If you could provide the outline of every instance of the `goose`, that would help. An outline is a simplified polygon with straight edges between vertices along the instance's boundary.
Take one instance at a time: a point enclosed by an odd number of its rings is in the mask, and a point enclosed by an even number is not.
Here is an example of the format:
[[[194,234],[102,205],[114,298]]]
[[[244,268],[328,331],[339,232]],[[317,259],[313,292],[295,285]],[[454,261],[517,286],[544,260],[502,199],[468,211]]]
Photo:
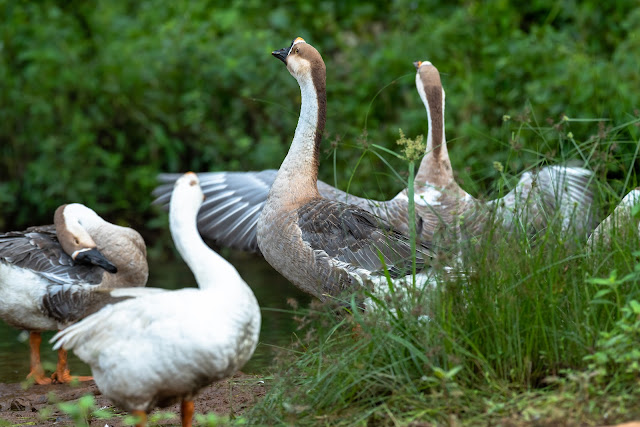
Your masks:
[[[379,277],[387,268],[393,277],[402,278],[411,271],[411,245],[408,237],[384,223],[382,219],[355,205],[322,197],[318,191],[317,180],[319,150],[326,119],[326,68],[321,56],[316,49],[301,38],[296,38],[289,47],[272,52],[273,56],[281,60],[300,86],[302,102],[299,119],[290,148],[277,173],[257,222],[257,240],[259,248],[266,261],[292,283],[304,291],[322,300],[337,296],[344,291],[375,286],[375,276]],[[433,254],[429,246],[420,243],[416,251],[416,263],[421,270]]]
[[[454,177],[446,143],[444,118],[445,94],[437,68],[430,61],[416,61],[416,86],[427,111],[428,129],[426,153],[421,162],[416,178],[415,202],[418,215],[430,225],[424,227],[434,230],[440,220],[446,226],[452,226],[452,232],[474,236],[496,220],[508,233],[520,229],[532,236],[545,230],[558,214],[563,233],[575,232],[586,238],[587,234],[595,225],[594,201],[595,187],[594,173],[585,168],[553,165],[544,167],[535,172],[524,172],[514,189],[501,198],[487,201],[474,198],[460,187]],[[394,199],[406,200],[406,189]]]
[[[63,350],[59,352],[56,370],[51,379],[46,377],[40,359],[41,331],[57,329],[86,315],[89,310],[89,298],[79,300],[66,292],[70,285],[84,287],[91,292],[101,288],[137,287],[146,285],[148,274],[145,241],[135,230],[115,225],[104,220],[93,210],[81,204],[73,203],[58,207],[54,215],[54,225],[31,227],[24,231],[0,234],[0,318],[14,327],[30,331],[30,372],[27,377],[38,384],[48,384],[53,380],[64,383],[72,380],[67,365],[67,353]],[[80,376],[80,380],[88,379]]]
[[[584,167],[546,166],[535,172],[525,172],[512,190],[502,198],[486,202],[475,199],[461,188],[455,181],[444,135],[444,93],[438,71],[429,61],[416,61],[416,87],[427,112],[428,130],[426,151],[415,177],[415,192],[416,212],[421,220],[421,241],[431,242],[438,229],[449,235],[460,233],[461,218],[465,218],[466,234],[476,234],[492,219],[502,223],[507,232],[522,227],[531,235],[541,232],[549,223],[555,213],[559,213],[566,233],[571,228],[584,237],[594,228],[596,215],[594,207],[595,182],[593,173]],[[257,172],[220,172],[198,173],[207,199],[198,216],[198,226],[201,234],[219,246],[259,253],[256,223],[278,171],[270,169]],[[407,188],[388,201],[371,200],[348,194],[319,180],[317,185],[320,195],[325,198],[350,203],[370,211],[395,228],[404,233],[408,232],[408,205]],[[167,207],[172,186],[179,174],[159,174],[161,184],[153,192],[156,197],[154,203]]]
[[[196,228],[196,217],[204,197],[195,173],[187,173],[176,181],[170,208],[170,229],[176,248],[193,273],[199,288],[186,288],[178,290],[168,290],[153,288],[103,290],[111,299],[125,298],[105,304],[100,310],[59,332],[52,339],[55,348],[73,349],[74,353],[90,366],[96,383],[101,392],[118,406],[140,417],[142,426],[146,421],[146,414],[156,406],[163,407],[181,401],[182,426],[191,426],[194,408],[193,399],[201,389],[213,382],[230,376],[250,359],[258,342],[261,321],[260,308],[252,291],[233,266],[204,243]]]
[[[634,206],[640,203],[640,187],[637,187],[626,195],[617,206],[612,213],[600,223],[589,237],[587,246],[590,250],[596,243],[600,242],[607,247],[611,244],[611,240],[616,233],[622,233],[629,224],[633,224],[633,228],[637,230],[640,237],[640,222],[632,214],[632,210]]]

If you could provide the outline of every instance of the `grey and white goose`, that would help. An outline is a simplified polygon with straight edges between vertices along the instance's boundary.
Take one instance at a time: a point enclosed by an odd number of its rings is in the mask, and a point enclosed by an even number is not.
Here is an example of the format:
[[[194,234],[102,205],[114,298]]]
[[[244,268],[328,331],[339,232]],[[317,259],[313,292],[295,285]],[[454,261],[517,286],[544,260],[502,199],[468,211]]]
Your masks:
[[[302,290],[323,300],[349,290],[353,291],[365,285],[374,287],[375,277],[383,274],[385,267],[396,277],[403,277],[411,272],[411,249],[408,237],[389,226],[382,219],[355,205],[321,197],[317,185],[319,150],[326,119],[326,72],[325,65],[318,51],[301,38],[296,38],[290,47],[273,52],[274,56],[285,63],[290,74],[296,78],[301,90],[301,107],[299,119],[289,151],[276,175],[257,223],[257,240],[259,248],[265,259],[279,272]],[[431,257],[433,252],[425,245],[418,245],[416,262],[421,269]]]
[[[561,221],[562,231],[567,234],[576,232],[585,238],[595,225],[595,213],[594,198],[596,181],[593,172],[581,167],[555,166],[546,166],[535,172],[525,172],[513,190],[501,198],[488,201],[475,199],[460,187],[454,177],[446,144],[444,119],[445,95],[438,70],[428,61],[416,61],[416,86],[427,111],[428,125],[427,148],[415,180],[416,184],[415,195],[416,211],[426,224],[425,229],[434,230],[443,224],[450,229],[446,233],[477,235],[488,225],[497,222],[509,233],[519,229],[532,236],[544,230],[554,221]],[[406,189],[393,199],[406,199]]]
[[[233,266],[204,243],[196,228],[196,217],[203,200],[203,194],[195,174],[187,173],[176,181],[170,208],[170,229],[175,245],[194,275],[199,288],[187,288],[174,291],[154,288],[103,290],[102,309],[59,332],[51,341],[57,341],[54,348],[72,349],[76,355],[90,366],[96,383],[102,393],[120,407],[142,417],[141,425],[145,423],[147,413],[157,406],[163,407],[181,401],[182,426],[190,426],[194,412],[193,400],[199,391],[210,383],[231,376],[250,359],[258,342],[261,320],[260,308],[252,291]]]
[[[476,201],[455,182],[444,134],[444,108],[445,96],[437,69],[429,61],[416,61],[416,87],[427,111],[428,125],[427,147],[416,176],[415,200],[416,212],[421,220],[421,241],[432,242],[437,230],[442,230],[445,237],[460,233],[460,219],[466,217],[466,232],[477,234],[490,219],[497,220],[508,230],[524,228],[530,235],[542,231],[556,215],[568,232],[570,227],[585,237],[595,226],[594,198],[595,182],[593,173],[585,168],[560,166],[547,166],[536,172],[525,172],[515,187],[505,197],[487,202]],[[221,246],[259,253],[256,232],[257,221],[278,171],[269,169],[258,172],[211,172],[198,174],[207,199],[198,216],[198,227],[203,236]],[[354,204],[375,214],[404,234],[408,231],[408,201],[406,188],[389,201],[370,200],[348,194],[319,180],[317,185],[320,195],[328,199]],[[161,174],[158,179],[164,183],[155,189],[156,203],[167,207],[172,186],[179,174]]]
[[[74,203],[60,206],[55,212],[53,225],[32,227],[20,232],[10,232],[0,235],[0,318],[14,327],[30,331],[30,341],[31,365],[28,377],[39,384],[51,383],[51,378],[45,377],[40,358],[41,331],[58,329],[87,315],[92,309],[95,291],[104,288],[133,287],[145,286],[148,275],[145,244],[143,238],[133,229],[112,224],[104,220],[89,208],[81,204]],[[66,351],[58,352],[58,365],[52,378],[59,382],[67,382],[71,380],[66,360]],[[73,291],[80,288],[90,291],[83,297]]]

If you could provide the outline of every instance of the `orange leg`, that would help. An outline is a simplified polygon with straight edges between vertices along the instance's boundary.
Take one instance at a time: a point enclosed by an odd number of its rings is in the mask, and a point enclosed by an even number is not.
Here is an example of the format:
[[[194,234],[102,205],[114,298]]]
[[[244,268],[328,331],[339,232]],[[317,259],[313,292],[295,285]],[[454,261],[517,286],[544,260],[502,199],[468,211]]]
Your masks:
[[[181,415],[182,427],[192,427],[192,421],[194,413],[194,405],[193,401],[189,400],[183,400],[181,404]]]
[[[135,410],[130,413],[138,418],[139,420],[135,427],[145,427],[147,418],[147,415],[145,411],[137,410]]]
[[[30,332],[30,336],[29,340],[30,346],[30,372],[26,378],[31,379],[37,384],[43,385],[51,383],[51,379],[45,377],[44,370],[41,363],[40,355],[41,333],[39,332]]]
[[[79,381],[88,381],[93,379],[89,376],[76,376],[72,377],[68,368],[67,357],[67,351],[62,348],[58,350],[58,361],[56,369],[56,372],[53,373],[51,377],[54,383],[68,383],[75,379]]]

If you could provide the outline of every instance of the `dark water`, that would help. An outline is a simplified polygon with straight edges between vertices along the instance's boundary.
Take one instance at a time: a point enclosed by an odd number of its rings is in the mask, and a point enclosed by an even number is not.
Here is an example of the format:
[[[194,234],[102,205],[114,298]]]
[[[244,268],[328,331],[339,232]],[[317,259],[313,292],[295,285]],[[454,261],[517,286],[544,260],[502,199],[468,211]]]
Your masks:
[[[261,257],[233,252],[227,258],[237,269],[253,290],[262,309],[262,324],[260,342],[253,357],[242,370],[247,373],[262,373],[273,357],[274,347],[284,347],[290,343],[292,332],[296,326],[292,319],[292,314],[278,311],[279,309],[290,310],[286,302],[287,298],[294,298],[304,305],[311,299],[303,294],[270,267]],[[11,383],[23,381],[29,370],[29,356],[28,333],[13,329],[0,320],[0,383]],[[150,275],[148,286],[173,289],[189,286],[195,287],[195,281],[190,271],[184,262],[179,260],[168,262],[156,262],[150,259]],[[54,331],[43,333],[41,351],[43,364],[48,372],[54,371],[58,353],[52,350],[48,340],[53,336]],[[68,362],[73,375],[90,375],[90,368],[70,353]]]

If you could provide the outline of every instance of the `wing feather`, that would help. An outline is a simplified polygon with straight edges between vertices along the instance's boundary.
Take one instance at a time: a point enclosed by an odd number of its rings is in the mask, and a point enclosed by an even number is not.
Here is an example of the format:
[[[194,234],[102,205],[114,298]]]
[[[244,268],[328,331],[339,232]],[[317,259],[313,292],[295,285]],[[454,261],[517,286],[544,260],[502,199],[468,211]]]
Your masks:
[[[89,284],[99,284],[105,271],[97,266],[76,264],[64,251],[58,241],[54,230],[48,226],[45,227],[33,227],[23,232],[10,232],[0,235],[0,262],[4,262],[20,268],[27,269],[45,278],[50,282],[59,284],[81,282]]]
[[[314,250],[326,252],[331,257],[341,262],[379,274],[383,271],[385,265],[394,277],[405,275],[411,270],[411,251],[409,238],[384,223],[382,219],[356,206],[320,198],[311,201],[297,210],[298,224],[302,232],[302,237]],[[419,243],[417,250],[417,264],[422,267],[433,254],[430,247]]]

